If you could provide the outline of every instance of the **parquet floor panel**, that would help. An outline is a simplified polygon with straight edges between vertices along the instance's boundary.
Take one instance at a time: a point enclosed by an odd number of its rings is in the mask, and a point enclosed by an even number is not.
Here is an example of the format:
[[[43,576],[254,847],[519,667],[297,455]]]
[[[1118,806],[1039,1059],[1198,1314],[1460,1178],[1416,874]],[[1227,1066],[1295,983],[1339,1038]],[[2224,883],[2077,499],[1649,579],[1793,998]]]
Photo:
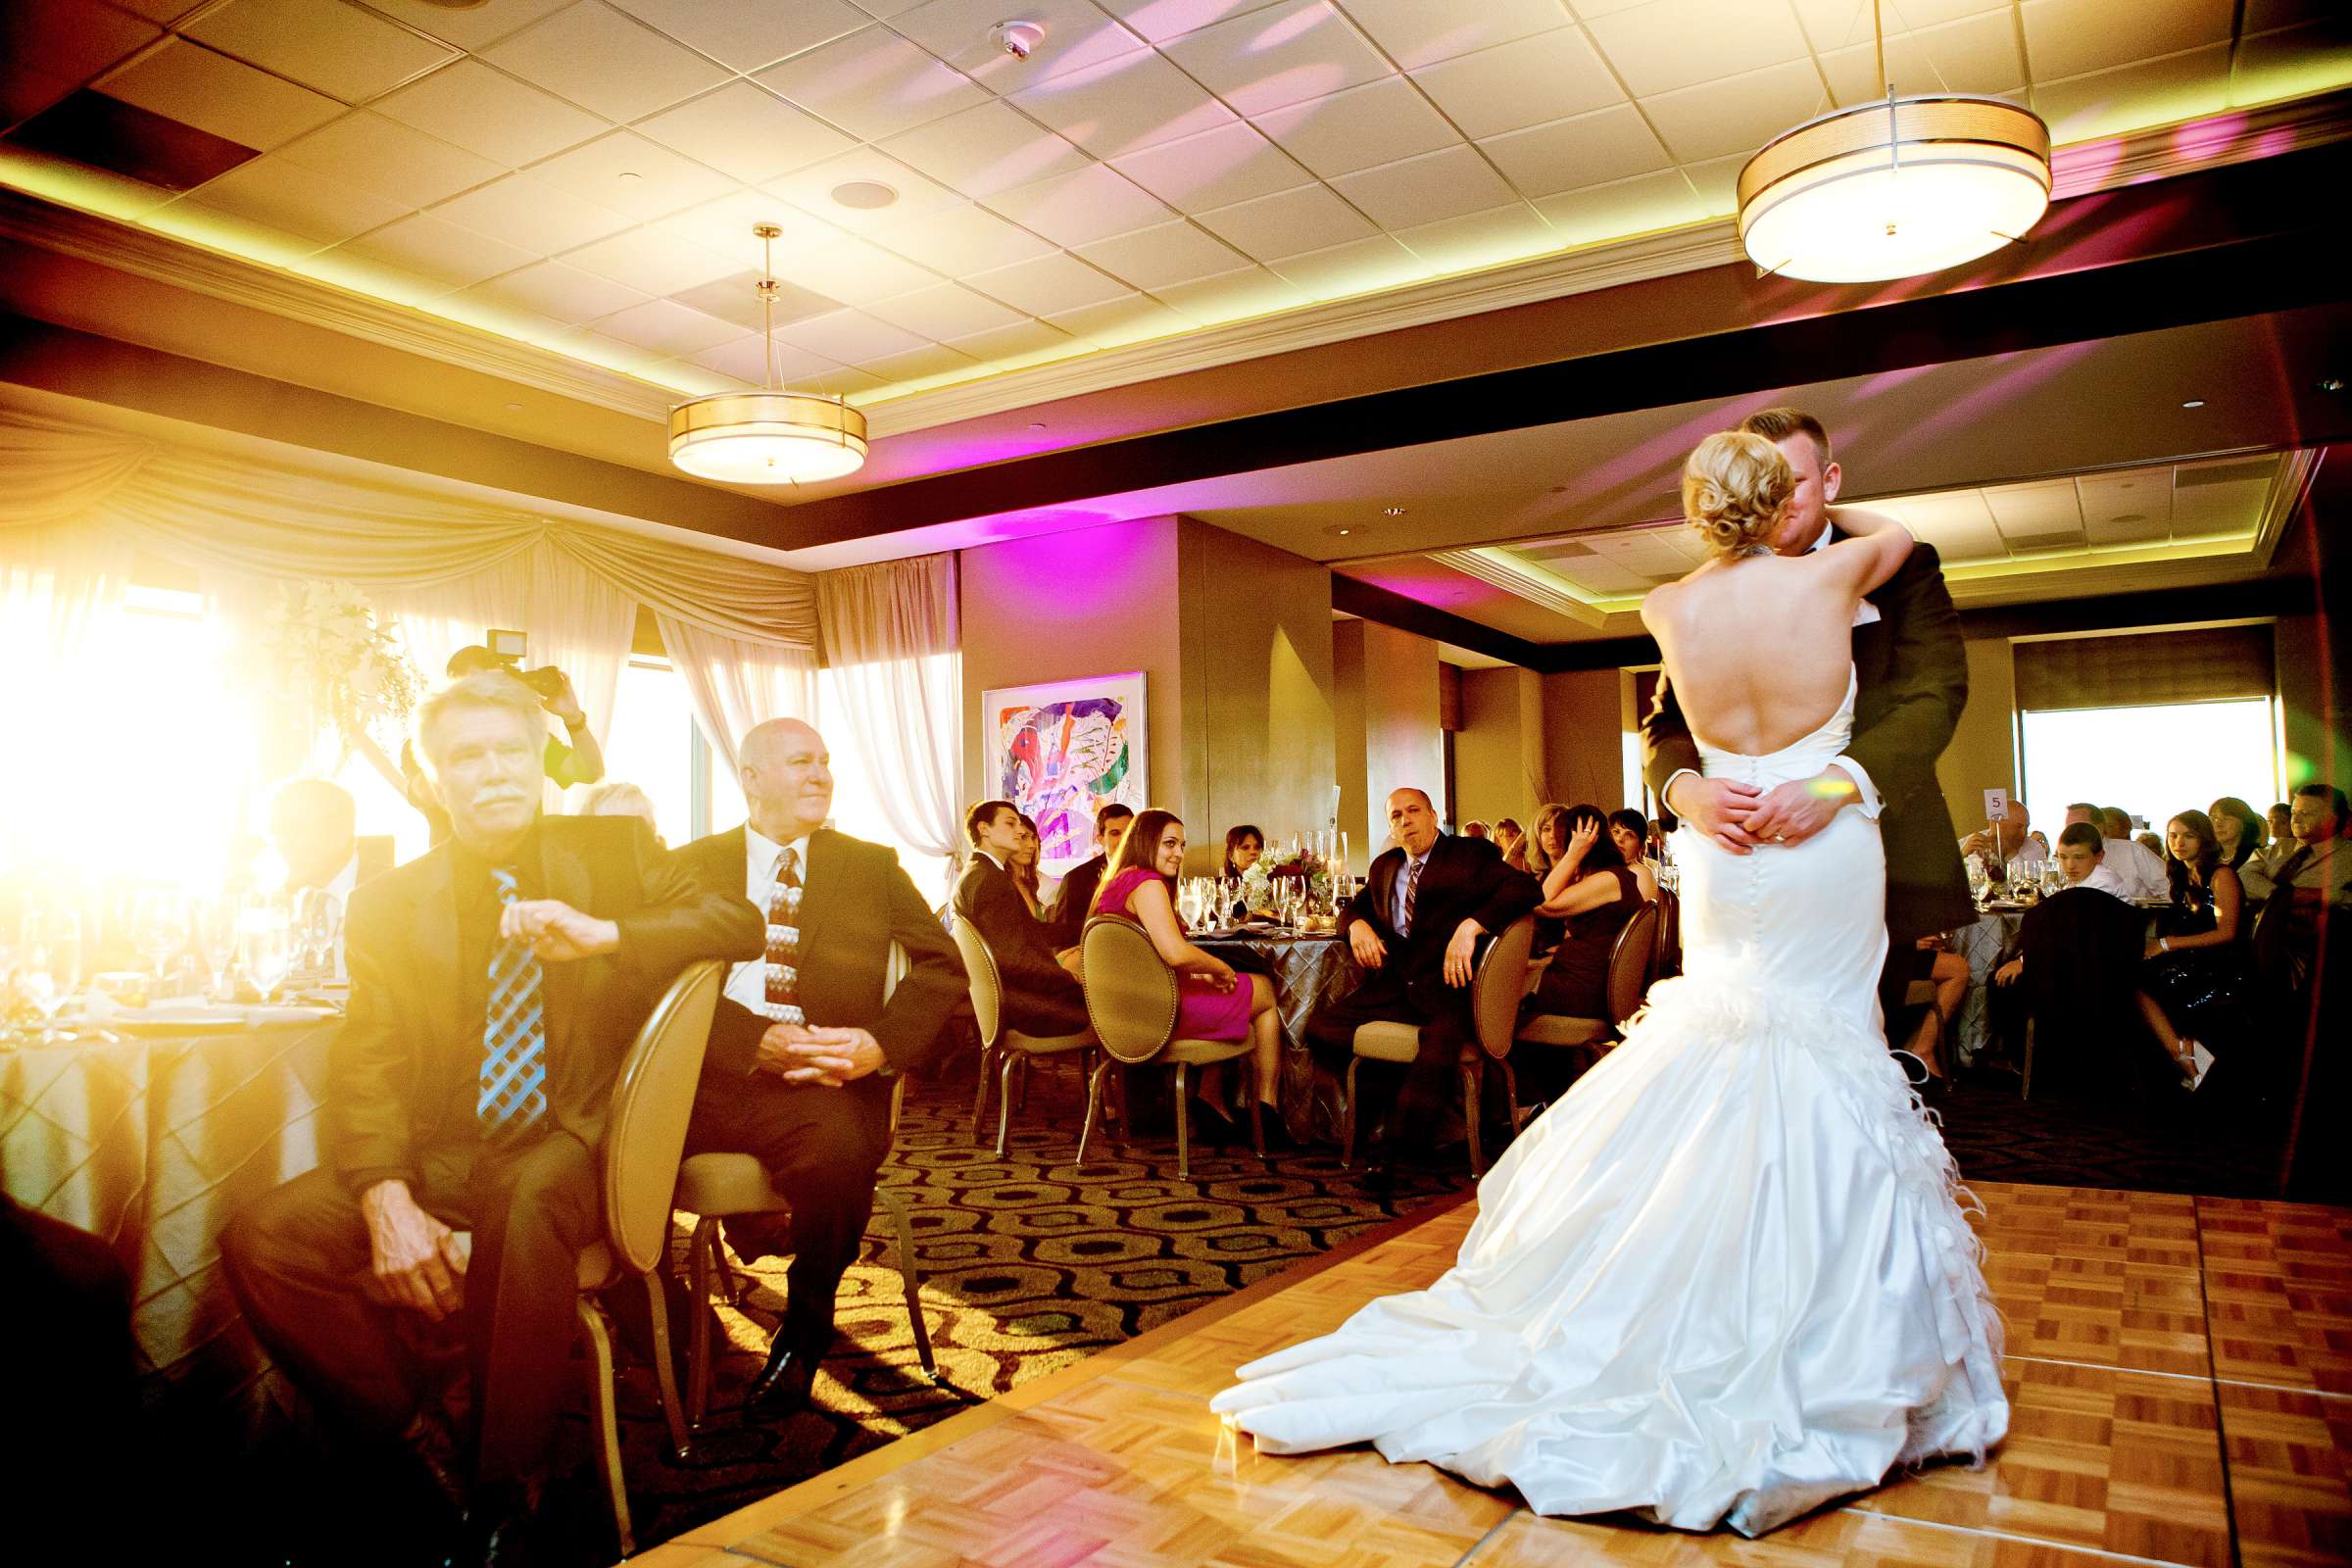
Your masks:
[[[1298,1457],[1263,1456],[1205,1407],[1242,1363],[1332,1328],[1372,1298],[1426,1286],[1449,1265],[1476,1212],[1467,1202],[1269,1281],[714,1523],[637,1560],[665,1568],[1541,1568],[1608,1563],[1820,1568],[1882,1562],[1947,1568],[2082,1568],[2128,1561],[2208,1568],[2302,1568],[2352,1562],[2352,1211],[2177,1195],[1984,1184],[1977,1226],[2006,1328],[2012,1432],[1985,1466],[1940,1465],[1901,1477],[1758,1540],[1677,1532],[1624,1518],[1558,1520],[1533,1515],[1513,1493],[1477,1489],[1428,1465],[1391,1466],[1366,1446]]]

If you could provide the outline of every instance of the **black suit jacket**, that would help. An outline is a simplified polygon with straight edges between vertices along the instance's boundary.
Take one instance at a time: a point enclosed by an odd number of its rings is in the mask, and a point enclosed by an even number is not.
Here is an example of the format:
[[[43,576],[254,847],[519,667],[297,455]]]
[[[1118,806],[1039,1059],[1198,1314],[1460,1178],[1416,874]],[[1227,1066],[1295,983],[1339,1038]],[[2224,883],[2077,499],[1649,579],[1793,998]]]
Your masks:
[[[1072,869],[1064,878],[1057,893],[1054,915],[1049,927],[1052,943],[1056,951],[1077,945],[1106,868],[1106,857],[1100,852]]]
[[[480,1146],[479,1130],[456,1108],[470,1102],[458,1087],[478,1081],[484,1020],[463,1015],[452,848],[445,843],[409,863],[365,882],[352,894],[344,931],[352,987],[348,1017],[330,1052],[325,1102],[335,1168],[354,1192],[389,1176],[433,1186],[463,1179]],[[662,991],[690,961],[756,957],[763,943],[762,921],[742,895],[700,890],[658,850],[644,824],[632,817],[542,818],[537,831],[546,897],[619,925],[620,943],[613,955],[543,965],[548,1114],[552,1125],[599,1148],[619,1064]]]
[[[893,1071],[919,1073],[936,1064],[953,1045],[942,1026],[969,993],[960,956],[890,849],[825,828],[810,835],[800,910],[799,1003],[810,1026],[866,1028],[874,1035]],[[757,1050],[768,1020],[722,997],[718,1004],[705,1065],[706,1082],[720,1074],[748,1075],[756,1069]],[[746,832],[740,827],[687,844],[672,856],[700,886],[745,898]],[[905,951],[909,967],[885,1000],[892,941]]]
[[[953,897],[956,912],[976,929],[995,959],[1003,989],[1004,1023],[1024,1034],[1047,1036],[1076,1033],[1088,1026],[1084,993],[1077,979],[1056,961],[1051,929],[1032,914],[1008,872],[983,853],[972,854]]]
[[[1399,936],[1391,920],[1396,885],[1407,862],[1403,849],[1394,848],[1374,859],[1366,884],[1344,908],[1337,929],[1344,942],[1356,921],[1369,922],[1388,950],[1381,971],[1418,1007],[1433,1012],[1446,998],[1467,999],[1467,988],[1446,987],[1444,976],[1444,953],[1462,920],[1474,918],[1490,937],[1532,909],[1542,901],[1541,885],[1532,876],[1507,865],[1492,841],[1441,835],[1433,845],[1417,886],[1410,936]]]
[[[1887,870],[1886,914],[1891,941],[1898,950],[1922,936],[1965,924],[1975,917],[1949,810],[1935,771],[1966,704],[1968,671],[1957,616],[1935,548],[1922,542],[1890,579],[1867,596],[1881,617],[1852,630],[1857,685],[1855,729],[1846,751],[1869,774],[1882,802],[1881,829]],[[1655,704],[1642,724],[1646,781],[1661,798],[1665,783],[1680,770],[1701,771],[1698,750],[1667,680],[1660,678]]]

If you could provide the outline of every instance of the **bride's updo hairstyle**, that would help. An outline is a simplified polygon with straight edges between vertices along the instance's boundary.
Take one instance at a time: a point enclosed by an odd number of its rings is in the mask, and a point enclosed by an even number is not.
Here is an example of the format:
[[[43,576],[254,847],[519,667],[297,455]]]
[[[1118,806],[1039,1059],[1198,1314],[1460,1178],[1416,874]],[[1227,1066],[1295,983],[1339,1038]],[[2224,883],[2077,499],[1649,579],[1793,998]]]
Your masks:
[[[1686,518],[1716,556],[1727,556],[1770,539],[1782,520],[1796,479],[1778,447],[1760,436],[1738,430],[1711,434],[1696,447],[1686,463],[1681,487]]]

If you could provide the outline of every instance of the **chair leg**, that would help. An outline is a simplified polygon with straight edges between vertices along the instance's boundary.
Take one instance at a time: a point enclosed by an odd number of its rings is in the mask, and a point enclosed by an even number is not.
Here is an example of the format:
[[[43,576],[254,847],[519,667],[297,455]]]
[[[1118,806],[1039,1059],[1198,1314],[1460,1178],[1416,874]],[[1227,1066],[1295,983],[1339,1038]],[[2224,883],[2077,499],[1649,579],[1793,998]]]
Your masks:
[[[1463,1092],[1463,1112],[1466,1132],[1470,1171],[1474,1179],[1483,1177],[1484,1169],[1481,1131],[1483,1104],[1483,1073],[1476,1063],[1465,1063],[1459,1069]]]
[[[1516,1097],[1515,1071],[1506,1058],[1497,1062],[1503,1077],[1506,1091],[1506,1105],[1511,1133],[1514,1138],[1522,1127],[1522,1111]]]
[[[1093,1134],[1103,1103],[1105,1080],[1111,1060],[1106,1054],[1088,1072],[1088,1096],[1076,1159],[1077,1164],[1085,1164]]]
[[[919,1291],[920,1279],[915,1255],[909,1209],[904,1196],[889,1187],[877,1190],[877,1197],[889,1212],[894,1225],[905,1298],[920,1366],[926,1378],[935,1384],[940,1381],[936,1360],[923,1310]]]
[[[589,1340],[594,1383],[591,1409],[605,1484],[613,1516],[620,1555],[624,1559],[634,1554],[634,1540],[623,1479],[614,1398],[614,1372],[610,1335],[601,1310],[589,1296],[579,1297],[576,1315]]]
[[[1022,1059],[1022,1068],[1018,1077],[1019,1102],[1016,1108],[1025,1115],[1031,1076],[1028,1058],[1024,1055]]]
[[[710,1306],[713,1262],[719,1245],[716,1234],[717,1221],[715,1216],[700,1216],[689,1243],[689,1295],[696,1308],[689,1326],[687,1422],[690,1431],[700,1428],[707,1411],[710,1376]]]
[[[1361,1058],[1351,1057],[1345,1080],[1343,1115],[1343,1169],[1352,1169],[1356,1130],[1357,1087],[1357,1069]]]
[[[971,1130],[971,1141],[976,1145],[980,1139],[989,1086],[990,1075],[996,1054],[993,1048],[983,1047],[980,1059],[977,1088],[973,1108]]]
[[[1006,1155],[1010,1115],[1012,1107],[1012,1077],[1026,1059],[1019,1052],[1007,1052],[1004,1054],[999,1090],[999,1126],[995,1152],[1000,1159]]]
[[[662,1270],[656,1269],[641,1276],[648,1292],[650,1315],[653,1333],[655,1368],[663,1415],[668,1428],[673,1456],[682,1464],[688,1457],[688,1436],[670,1350],[670,1330]]]
[[[2027,1023],[2021,1090],[2021,1102],[2030,1100],[2033,1077],[2035,1040],[2034,1021],[2030,1017]]]
[[[1189,1181],[1189,1111],[1187,1090],[1187,1064],[1178,1061],[1174,1070],[1174,1096],[1180,1181]]]

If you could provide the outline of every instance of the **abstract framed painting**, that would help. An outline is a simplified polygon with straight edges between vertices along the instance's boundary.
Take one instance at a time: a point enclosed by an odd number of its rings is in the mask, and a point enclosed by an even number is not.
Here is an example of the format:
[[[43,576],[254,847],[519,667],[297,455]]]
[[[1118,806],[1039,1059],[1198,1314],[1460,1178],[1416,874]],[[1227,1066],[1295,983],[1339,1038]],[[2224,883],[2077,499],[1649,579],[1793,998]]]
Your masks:
[[[1036,820],[1041,840],[1040,872],[1060,876],[1093,855],[1093,818],[1102,805],[1115,801],[1141,811],[1148,800],[1146,676],[1138,671],[990,690],[983,695],[989,788]]]

